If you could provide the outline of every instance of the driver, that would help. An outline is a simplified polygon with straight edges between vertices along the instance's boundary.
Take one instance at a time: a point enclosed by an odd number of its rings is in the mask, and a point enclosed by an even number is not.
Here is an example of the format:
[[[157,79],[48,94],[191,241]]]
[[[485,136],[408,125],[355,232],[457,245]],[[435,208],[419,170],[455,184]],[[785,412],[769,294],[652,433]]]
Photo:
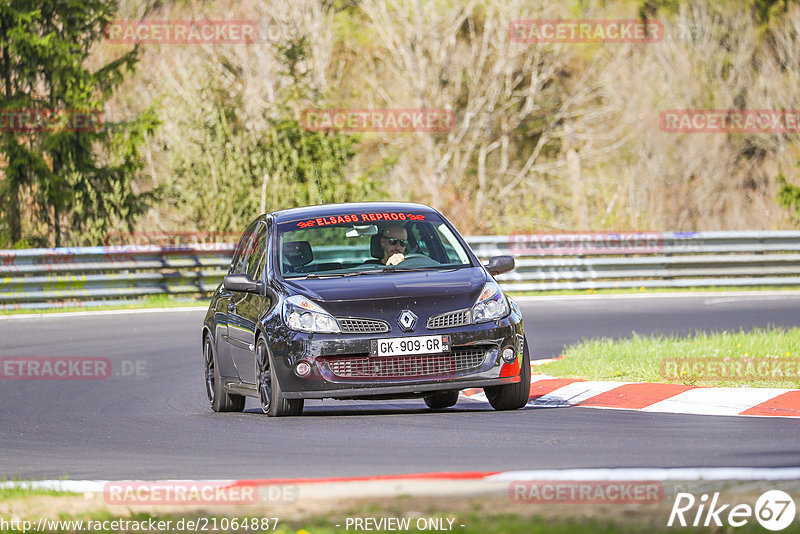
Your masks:
[[[388,266],[397,265],[405,260],[404,254],[407,244],[407,231],[401,224],[394,224],[385,228],[380,239],[380,244],[383,251],[383,256],[380,260],[381,263]]]

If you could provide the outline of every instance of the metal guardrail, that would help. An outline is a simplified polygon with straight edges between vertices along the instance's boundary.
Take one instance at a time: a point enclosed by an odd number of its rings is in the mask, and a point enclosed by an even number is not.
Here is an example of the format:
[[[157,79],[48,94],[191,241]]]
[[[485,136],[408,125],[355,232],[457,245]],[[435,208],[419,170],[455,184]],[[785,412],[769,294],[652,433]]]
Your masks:
[[[160,294],[179,295],[206,294],[214,291],[224,276],[235,248],[235,244],[188,244],[177,246],[148,245],[8,250],[0,250],[0,309],[80,307],[124,303],[126,299]]]
[[[628,288],[665,288],[731,286],[777,286],[800,285],[800,231],[744,231],[740,232],[709,232],[667,233],[645,232],[612,233],[552,234],[472,237],[467,240],[480,258],[511,253],[516,257],[516,269],[497,278],[506,291],[576,290]]]
[[[467,241],[481,260],[499,254],[513,254],[516,258],[516,270],[498,277],[503,289],[511,291],[534,291],[567,289],[636,288],[722,286],[773,286],[800,285],[800,231],[749,231],[739,232],[657,233],[653,232],[513,235],[468,237]],[[217,287],[225,273],[234,249],[234,244],[188,244],[177,246],[149,245],[40,249],[0,250],[0,309],[69,307],[116,304],[147,295],[207,295]]]

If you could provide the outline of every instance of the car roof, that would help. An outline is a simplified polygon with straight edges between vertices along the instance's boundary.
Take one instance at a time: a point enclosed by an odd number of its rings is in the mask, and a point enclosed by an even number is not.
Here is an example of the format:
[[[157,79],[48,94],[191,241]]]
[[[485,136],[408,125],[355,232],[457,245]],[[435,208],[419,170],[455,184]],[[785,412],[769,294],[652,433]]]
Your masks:
[[[329,216],[332,215],[340,215],[352,212],[385,211],[403,211],[412,210],[418,212],[438,213],[435,209],[422,204],[405,202],[362,202],[360,203],[345,203],[317,205],[281,210],[274,212],[270,214],[276,222],[282,222],[305,218]]]

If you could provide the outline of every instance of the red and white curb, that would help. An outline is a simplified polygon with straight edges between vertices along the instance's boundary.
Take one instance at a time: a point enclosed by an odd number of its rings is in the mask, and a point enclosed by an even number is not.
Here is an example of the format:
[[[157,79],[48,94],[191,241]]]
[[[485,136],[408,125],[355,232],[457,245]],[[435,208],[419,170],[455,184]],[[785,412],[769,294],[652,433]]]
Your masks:
[[[416,484],[451,482],[462,484],[470,481],[483,483],[531,480],[560,481],[757,481],[800,480],[800,468],[709,467],[705,468],[591,468],[502,471],[441,472],[353,477],[280,479],[172,480],[132,481],[88,480],[63,480],[9,481],[0,483],[0,488],[22,488],[83,493],[103,493],[109,484],[124,482],[152,483],[154,487],[161,484],[185,485],[210,484],[216,487],[269,486],[297,486],[303,488],[325,487],[341,489],[341,484],[363,487],[365,494],[375,494],[368,487],[387,484],[397,491],[407,491],[409,487],[398,484]]]
[[[532,375],[528,407],[540,408],[567,407],[584,407],[635,410],[650,412],[706,415],[789,417],[800,417],[800,390],[775,388],[731,388],[701,387],[677,384],[617,382],[559,378],[543,375]],[[485,394],[479,388],[462,391],[461,398],[481,402],[487,402]]]
[[[468,482],[482,484],[529,480],[564,481],[723,481],[800,480],[800,468],[794,467],[761,468],[755,467],[680,467],[676,468],[599,468],[577,469],[540,469],[513,471],[487,471],[423,473],[353,477],[323,478],[286,478],[264,479],[115,481],[111,480],[45,480],[0,482],[0,488],[20,488],[62,491],[80,493],[104,493],[109,485],[124,482],[149,483],[155,487],[166,484],[179,485],[209,484],[215,487],[255,487],[294,486],[308,490],[316,496],[321,496],[320,490],[334,490],[328,496],[340,495],[343,485],[347,485],[348,497],[353,497],[352,490],[360,488],[365,495],[374,496],[376,487],[383,486],[390,491],[408,492],[411,487],[425,491],[425,484],[452,483],[462,485]],[[480,487],[471,484],[470,491]]]

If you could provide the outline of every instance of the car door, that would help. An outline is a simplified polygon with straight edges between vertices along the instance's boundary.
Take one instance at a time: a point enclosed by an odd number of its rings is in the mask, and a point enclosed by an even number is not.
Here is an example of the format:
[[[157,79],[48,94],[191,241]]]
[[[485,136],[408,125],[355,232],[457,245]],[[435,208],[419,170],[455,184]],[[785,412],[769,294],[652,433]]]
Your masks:
[[[255,384],[255,371],[254,356],[256,328],[260,313],[264,306],[264,296],[245,292],[236,292],[231,298],[231,303],[229,307],[229,338],[231,357],[236,368],[241,381],[248,384]],[[253,279],[263,281],[266,258],[267,238],[267,227],[262,221],[258,226],[251,242],[244,265],[244,272]]]
[[[232,303],[237,294],[220,286],[215,310],[216,336],[215,334],[217,360],[221,376],[237,378],[238,372],[232,359],[230,342],[229,338]],[[227,274],[244,272],[246,266],[247,254],[250,249],[254,232],[257,227],[257,222],[249,226],[240,239],[235,251]]]

